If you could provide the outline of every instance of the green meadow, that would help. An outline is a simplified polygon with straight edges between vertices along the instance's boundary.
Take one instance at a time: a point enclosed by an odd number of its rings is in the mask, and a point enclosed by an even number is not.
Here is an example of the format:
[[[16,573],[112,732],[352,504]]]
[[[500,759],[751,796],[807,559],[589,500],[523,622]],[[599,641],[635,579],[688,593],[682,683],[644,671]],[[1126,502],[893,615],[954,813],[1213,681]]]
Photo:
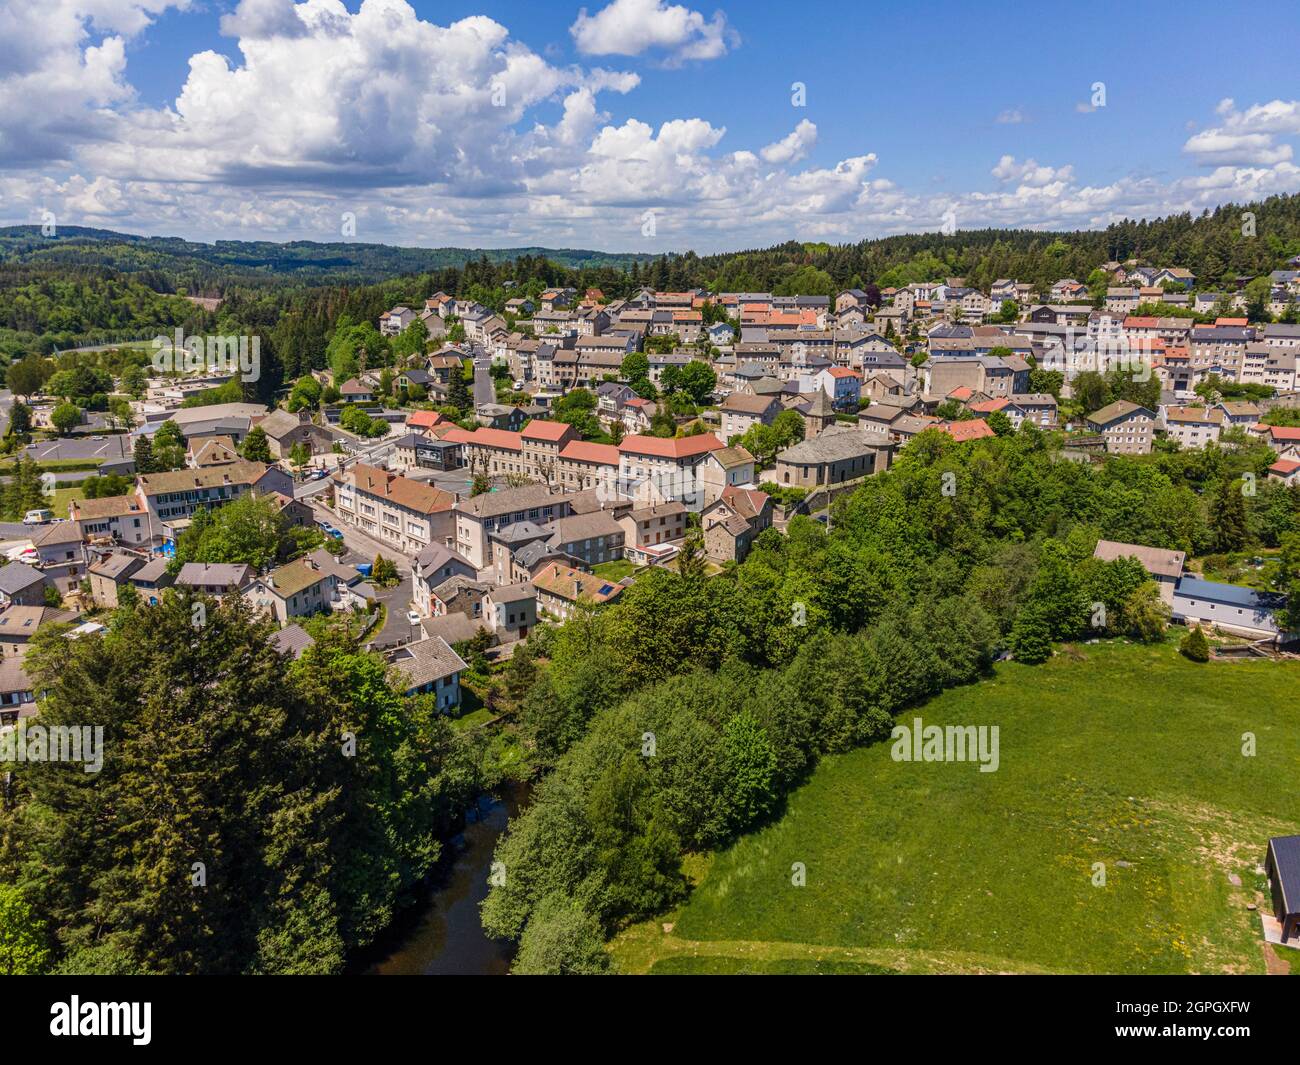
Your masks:
[[[1108,643],[1069,648],[1037,668],[1007,662],[981,683],[952,690],[899,719],[903,723],[999,726],[998,771],[982,774],[975,763],[894,761],[890,742],[825,759],[772,822],[719,853],[691,859],[692,895],[676,912],[623,931],[610,947],[623,972],[681,973],[886,972],[1263,973],[1267,967],[1258,914],[1246,906],[1268,904],[1261,864],[1269,835],[1300,832],[1300,662],[1255,660],[1192,665],[1169,643],[1153,647]],[[1300,952],[1273,947],[1298,972]],[[807,871],[805,886],[791,884],[797,862]],[[1243,755],[1244,733],[1253,733],[1256,754]]]

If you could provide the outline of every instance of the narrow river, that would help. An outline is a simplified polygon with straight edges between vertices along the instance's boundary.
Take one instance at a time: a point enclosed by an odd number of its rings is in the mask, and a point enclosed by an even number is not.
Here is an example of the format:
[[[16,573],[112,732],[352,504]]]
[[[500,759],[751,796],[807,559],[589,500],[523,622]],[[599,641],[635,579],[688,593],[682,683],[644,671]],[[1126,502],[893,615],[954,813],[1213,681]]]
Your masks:
[[[486,897],[492,856],[498,839],[528,796],[525,786],[502,789],[500,797],[484,796],[467,813],[464,834],[445,845],[446,854],[424,898],[399,917],[387,937],[370,954],[360,970],[369,975],[506,975],[515,949],[510,942],[488,939],[479,921],[479,903]]]

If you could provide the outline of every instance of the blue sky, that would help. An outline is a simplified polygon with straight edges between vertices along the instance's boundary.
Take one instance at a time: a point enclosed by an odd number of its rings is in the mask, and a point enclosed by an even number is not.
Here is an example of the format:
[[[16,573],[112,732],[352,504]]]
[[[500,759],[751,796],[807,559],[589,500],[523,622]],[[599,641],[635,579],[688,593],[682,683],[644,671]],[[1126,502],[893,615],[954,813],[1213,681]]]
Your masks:
[[[1292,6],[1185,3],[1175,10],[1095,3],[1070,10],[1027,4],[861,5],[755,2],[718,7],[639,0],[579,4],[378,0],[14,0],[1,13],[0,86],[0,222],[34,222],[51,213],[59,222],[208,239],[339,239],[347,215],[359,241],[496,246],[530,243],[638,250],[718,250],[795,239],[842,240],[938,228],[948,212],[959,225],[1076,228],[1300,190],[1293,149],[1300,132],[1294,61],[1300,39]],[[806,107],[791,106],[793,82],[806,85]],[[1088,106],[1097,81],[1105,85],[1105,106]]]

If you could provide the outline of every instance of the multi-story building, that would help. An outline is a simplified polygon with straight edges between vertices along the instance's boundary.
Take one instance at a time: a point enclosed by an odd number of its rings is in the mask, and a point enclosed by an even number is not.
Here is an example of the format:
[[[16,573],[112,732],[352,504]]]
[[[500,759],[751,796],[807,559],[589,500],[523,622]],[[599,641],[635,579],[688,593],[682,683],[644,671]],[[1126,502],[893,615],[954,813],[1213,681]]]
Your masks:
[[[1151,449],[1156,420],[1155,412],[1127,401],[1119,400],[1087,416],[1089,425],[1104,437],[1106,449],[1110,453],[1133,454],[1148,454]]]
[[[547,543],[551,550],[561,552],[589,567],[624,558],[625,531],[609,510],[600,510],[556,519],[545,527],[549,535]]]
[[[293,481],[289,474],[279,468],[252,461],[241,460],[236,462],[200,469],[187,469],[140,475],[137,480],[136,495],[143,506],[150,540],[162,536],[162,523],[191,518],[198,509],[219,507],[251,491],[263,494],[277,493],[293,497]],[[132,520],[132,514],[116,516]]]
[[[1225,425],[1223,412],[1220,408],[1169,406],[1162,409],[1162,425],[1168,439],[1175,441],[1182,447],[1195,449],[1204,447],[1207,443],[1218,440]]]
[[[723,439],[729,439],[742,435],[755,425],[770,425],[782,411],[783,407],[779,399],[772,395],[757,395],[740,392],[735,392],[728,396],[719,407],[721,417]]]
[[[399,476],[366,464],[358,463],[342,472],[336,472],[332,478],[336,511],[344,521],[389,544],[405,555],[414,555],[435,543],[450,543],[454,534],[453,495],[427,484]]]
[[[111,538],[115,541],[127,545],[139,545],[148,543],[150,539],[150,523],[146,505],[136,493],[126,495],[77,500],[69,503],[69,517],[80,524],[85,538],[89,541],[101,538]]]
[[[424,616],[434,616],[433,591],[453,577],[464,577],[472,580],[477,578],[477,570],[470,562],[456,553],[451,547],[441,544],[430,544],[414,558],[412,570],[412,600],[417,611]]]
[[[618,496],[643,502],[680,501],[690,510],[697,511],[705,504],[698,470],[711,452],[722,449],[724,445],[711,432],[697,435],[670,439],[637,435],[626,437],[618,446],[620,461],[618,480]]]
[[[454,524],[451,546],[478,571],[487,568],[492,561],[491,534],[499,529],[517,522],[530,521],[541,526],[573,513],[571,502],[558,488],[541,484],[535,484],[493,492],[487,492],[456,502],[451,510]]]

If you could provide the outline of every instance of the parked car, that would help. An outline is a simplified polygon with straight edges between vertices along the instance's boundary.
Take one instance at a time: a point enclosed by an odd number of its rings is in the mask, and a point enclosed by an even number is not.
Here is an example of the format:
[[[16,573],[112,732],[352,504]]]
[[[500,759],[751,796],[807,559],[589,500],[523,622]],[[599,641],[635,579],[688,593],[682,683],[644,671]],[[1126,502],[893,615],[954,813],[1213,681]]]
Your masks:
[[[412,610],[413,611],[407,611],[406,616],[407,621],[412,625],[419,625],[422,616],[417,612]]]
[[[53,514],[51,510],[45,508],[28,510],[23,519],[23,525],[41,525],[49,523],[53,521]]]
[[[320,521],[318,523],[323,532],[327,535],[337,540],[343,540],[343,533],[331,524],[325,521]]]

